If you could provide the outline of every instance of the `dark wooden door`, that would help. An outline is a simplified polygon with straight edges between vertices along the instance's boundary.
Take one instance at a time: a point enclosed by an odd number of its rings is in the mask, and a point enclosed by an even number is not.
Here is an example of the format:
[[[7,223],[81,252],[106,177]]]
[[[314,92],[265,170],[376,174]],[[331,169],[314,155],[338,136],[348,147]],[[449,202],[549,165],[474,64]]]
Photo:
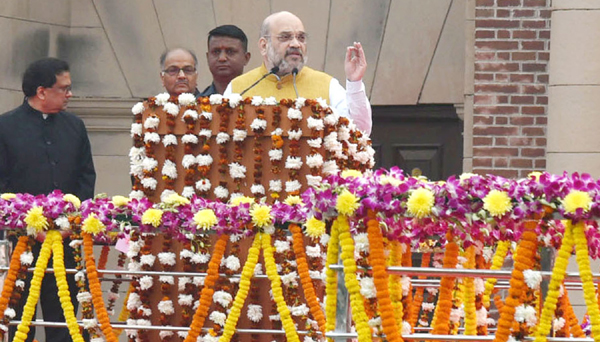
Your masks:
[[[443,180],[454,174],[460,174],[462,170],[463,148],[463,123],[459,118],[453,105],[419,105],[415,106],[373,106],[373,127],[371,136],[376,154],[376,168],[382,167],[388,169],[393,166],[401,167],[407,174],[421,174],[432,180]]]

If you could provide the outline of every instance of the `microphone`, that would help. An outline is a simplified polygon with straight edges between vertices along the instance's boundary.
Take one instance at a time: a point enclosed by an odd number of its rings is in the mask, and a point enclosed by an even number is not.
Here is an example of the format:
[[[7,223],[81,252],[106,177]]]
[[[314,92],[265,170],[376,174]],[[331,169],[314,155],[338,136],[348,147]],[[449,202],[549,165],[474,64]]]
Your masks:
[[[277,75],[275,74],[279,71],[279,67],[278,66],[274,66],[269,72],[265,74],[259,79],[250,86],[243,91],[240,95],[241,96],[248,91],[254,87],[260,82],[268,76],[272,74]]]
[[[292,71],[293,79],[293,85],[296,95],[297,99],[299,96],[296,84],[296,75],[297,75],[299,71],[298,68],[294,67]]]

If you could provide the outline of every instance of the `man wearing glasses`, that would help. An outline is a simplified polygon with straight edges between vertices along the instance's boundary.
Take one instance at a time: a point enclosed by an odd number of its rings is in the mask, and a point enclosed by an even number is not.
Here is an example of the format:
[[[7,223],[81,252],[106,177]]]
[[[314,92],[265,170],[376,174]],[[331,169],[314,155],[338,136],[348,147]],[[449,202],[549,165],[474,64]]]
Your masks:
[[[305,66],[307,59],[307,46],[308,38],[301,20],[291,12],[278,12],[267,17],[263,22],[261,29],[261,37],[258,43],[263,62],[260,67],[236,78],[230,83],[224,94],[226,96],[232,93],[243,93],[244,97],[260,96],[265,97],[274,96],[277,100],[301,97],[309,99],[324,98],[337,114],[351,118],[359,129],[370,135],[372,123],[370,104],[366,96],[365,86],[362,81],[367,65],[364,53],[361,44],[356,42],[347,48],[344,66],[346,75],[346,90],[341,86],[338,80],[329,75]]]
[[[93,163],[91,149],[86,129],[82,120],[76,116],[65,111],[72,94],[69,67],[66,62],[53,58],[44,58],[29,65],[23,76],[22,87],[25,97],[23,104],[15,109],[0,116],[0,193],[29,193],[34,195],[47,194],[55,190],[75,195],[82,201],[93,197],[96,176]],[[41,304],[44,320],[52,322],[65,322],[54,274],[48,273],[44,277],[41,287]],[[71,338],[67,328],[45,327],[45,342],[69,342]],[[65,254],[65,266],[72,269],[76,266],[73,249],[69,244],[68,231],[63,231]],[[20,304],[13,307],[16,312],[15,320],[20,320],[24,305],[28,295],[31,273],[29,273]],[[73,274],[68,274],[67,279],[73,305],[76,312],[78,304],[76,297],[78,291]],[[32,246],[32,252],[36,258],[45,237],[45,232],[36,235],[37,243]],[[36,328],[32,327],[27,338],[28,342],[33,340]],[[10,340],[13,339],[16,326],[10,326]]]
[[[191,93],[199,97],[200,93],[197,88],[197,57],[192,51],[182,48],[176,48],[164,52],[160,58],[161,71],[160,75],[164,87],[171,96],[177,96],[183,93]]]

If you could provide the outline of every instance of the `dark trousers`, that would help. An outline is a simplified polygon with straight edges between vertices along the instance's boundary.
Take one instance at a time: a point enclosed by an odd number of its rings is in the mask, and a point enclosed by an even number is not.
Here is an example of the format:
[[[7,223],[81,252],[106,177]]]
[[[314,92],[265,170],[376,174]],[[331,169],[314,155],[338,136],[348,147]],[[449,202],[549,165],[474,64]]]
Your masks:
[[[53,273],[46,273],[42,282],[39,302],[40,302],[44,321],[49,322],[65,322],[64,312],[61,305],[58,294],[58,288],[55,277]],[[45,327],[46,342],[72,342],[68,328]],[[77,297],[78,289],[74,278],[74,274],[67,274],[66,277],[75,313],[77,313],[78,304]],[[28,296],[32,273],[29,273],[26,280],[25,289],[19,306],[14,308],[16,312],[15,320],[21,320],[22,313]],[[76,264],[74,259],[73,248],[69,246],[70,239],[65,239],[64,246],[65,268],[75,268]],[[32,248],[32,252],[34,256],[34,265],[37,260],[41,247],[41,243],[37,242]],[[33,342],[36,330],[34,326],[30,326],[30,330],[26,342]],[[12,341],[17,328],[16,324],[9,327],[9,341]],[[53,268],[53,258],[50,258],[47,268]],[[35,319],[36,315],[32,318]]]

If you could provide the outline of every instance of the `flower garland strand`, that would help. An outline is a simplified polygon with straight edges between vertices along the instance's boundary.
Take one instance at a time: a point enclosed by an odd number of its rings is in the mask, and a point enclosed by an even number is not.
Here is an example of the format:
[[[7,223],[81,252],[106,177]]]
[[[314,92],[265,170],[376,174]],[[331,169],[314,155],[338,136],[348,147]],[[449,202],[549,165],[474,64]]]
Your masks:
[[[118,341],[110,323],[110,319],[103,300],[101,287],[99,279],[99,274],[96,269],[93,252],[93,239],[91,234],[86,233],[82,233],[83,241],[83,245],[85,256],[86,271],[93,303],[100,326],[105,338],[109,342],[114,342]]]
[[[319,328],[323,335],[325,334],[326,324],[325,316],[319,304],[310,274],[305,250],[303,242],[303,237],[301,227],[295,223],[291,223],[289,228],[293,236],[293,248],[296,258],[297,266],[305,298],[309,306],[313,318],[317,321]]]
[[[27,250],[27,246],[29,238],[30,237],[26,235],[20,236],[12,254],[9,268],[8,273],[4,281],[1,295],[0,300],[0,320],[5,316],[5,310],[7,309],[10,299],[12,293],[14,288],[17,277],[18,272],[21,267],[21,255]]]
[[[521,302],[521,296],[523,291],[525,291],[527,286],[524,282],[523,270],[524,271],[532,268],[535,261],[535,254],[538,246],[537,237],[535,230],[538,224],[538,220],[529,220],[524,223],[524,230],[522,234],[521,239],[517,247],[513,270],[512,270],[508,295],[501,310],[494,342],[506,342],[509,338],[511,328],[514,321],[515,312],[517,307]]]
[[[55,234],[48,234],[42,244],[31,281],[29,291],[29,295],[24,306],[21,319],[21,323],[18,326],[14,337],[13,342],[24,342],[27,338],[30,328],[31,321],[35,313],[35,309],[39,299],[41,289],[41,285],[52,251],[52,245]]]
[[[209,266],[207,271],[207,275],[204,281],[204,285],[201,291],[199,302],[200,304],[195,313],[188,333],[185,339],[185,342],[195,342],[197,339],[203,326],[213,299],[214,286],[219,276],[219,267],[229,239],[229,234],[222,234],[217,241],[215,245]]]
[[[390,298],[392,302],[394,313],[395,318],[397,322],[402,322],[403,318],[402,290],[401,281],[401,277],[396,274],[390,274],[388,281],[388,286],[390,294]],[[402,254],[402,246],[399,241],[394,240],[389,242],[390,250],[388,257],[388,266],[401,266]]]
[[[338,223],[336,219],[331,228],[331,233],[327,251],[326,264],[326,311],[326,331],[335,331],[336,323],[337,297],[338,285],[337,281],[338,277],[337,271],[330,268],[330,266],[335,264],[338,262],[339,254],[339,236]]]
[[[411,307],[409,322],[411,328],[414,328],[417,322],[421,308],[424,298],[424,293],[425,287],[418,287],[415,293]],[[422,253],[421,268],[429,267],[432,253],[430,252]],[[426,279],[426,276],[419,276],[419,279]]]
[[[219,342],[229,342],[234,334],[236,326],[246,299],[250,289],[251,281],[260,253],[262,233],[257,233],[254,239],[253,243],[248,252],[248,256],[243,268],[239,285],[239,288],[224,326],[222,335],[219,339]]]
[[[477,335],[477,321],[475,303],[475,298],[474,277],[467,277],[463,279],[464,290],[463,297],[465,328],[464,335]],[[471,245],[466,249],[465,254],[467,260],[465,264],[465,269],[475,269],[475,245]]]
[[[503,264],[507,254],[510,249],[511,241],[499,241],[497,244],[497,248],[492,260],[492,264],[489,270],[500,270]],[[491,294],[494,287],[496,283],[497,279],[493,278],[487,278],[485,285],[485,289],[483,297],[483,304],[486,309],[489,309]]]
[[[437,335],[448,334],[449,328],[450,315],[452,307],[452,294],[454,287],[455,277],[446,276],[441,278],[438,300],[434,313],[432,324],[432,334]],[[454,269],[458,261],[459,247],[455,241],[450,231],[447,235],[447,242],[443,260],[443,267],[447,269]]]
[[[66,271],[64,261],[64,248],[61,233],[55,230],[48,231],[47,238],[52,235],[53,266],[59,298],[67,326],[73,341],[74,342],[85,342],[81,334],[75,313],[73,304],[71,300],[70,293],[66,277]]]
[[[400,322],[396,322],[394,315],[394,308],[391,301],[388,286],[388,282],[389,276],[386,270],[385,256],[383,238],[378,221],[375,216],[376,213],[369,211],[369,220],[367,223],[367,229],[370,249],[369,260],[372,267],[374,282],[377,292],[377,296],[382,323],[381,323],[387,340],[391,342],[398,341],[403,341],[398,328]]]

